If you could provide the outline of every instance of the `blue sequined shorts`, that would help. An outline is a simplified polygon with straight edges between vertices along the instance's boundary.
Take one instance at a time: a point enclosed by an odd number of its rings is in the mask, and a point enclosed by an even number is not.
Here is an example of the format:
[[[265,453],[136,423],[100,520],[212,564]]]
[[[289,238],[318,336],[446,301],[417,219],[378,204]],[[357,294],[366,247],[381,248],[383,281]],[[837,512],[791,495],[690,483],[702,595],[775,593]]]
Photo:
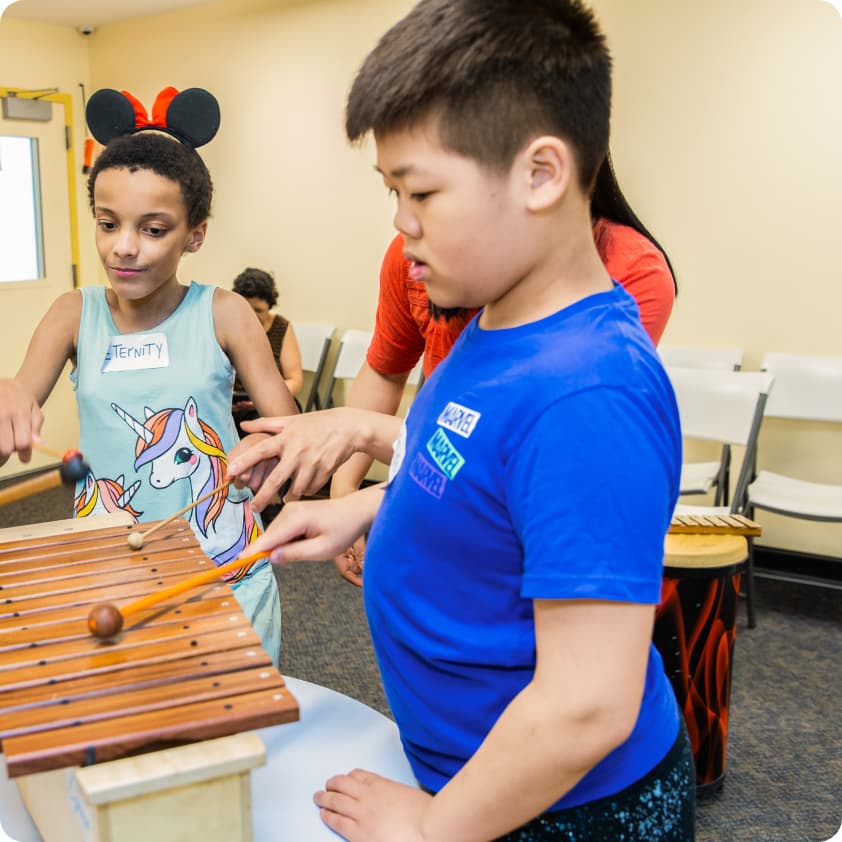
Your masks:
[[[548,842],[553,839],[568,842],[692,842],[695,838],[695,772],[692,751],[683,721],[678,737],[666,755],[650,773],[617,794],[565,810],[545,813],[497,840],[497,842]]]

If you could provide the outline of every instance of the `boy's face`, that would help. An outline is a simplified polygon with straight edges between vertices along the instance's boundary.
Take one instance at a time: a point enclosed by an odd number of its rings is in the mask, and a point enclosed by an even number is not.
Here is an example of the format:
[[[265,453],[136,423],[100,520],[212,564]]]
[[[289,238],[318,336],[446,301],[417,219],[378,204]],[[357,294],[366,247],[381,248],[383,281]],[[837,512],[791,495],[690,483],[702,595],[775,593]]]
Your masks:
[[[377,167],[397,201],[395,226],[405,237],[405,254],[411,262],[410,277],[425,283],[430,300],[441,308],[484,306],[499,300],[529,272],[527,218],[523,185],[519,181],[517,167],[504,174],[490,172],[475,161],[442,148],[435,123],[430,121],[415,128],[376,137]]]
[[[203,241],[206,222],[191,229],[187,223],[187,210],[178,184],[149,170],[130,171],[122,168],[111,168],[98,173],[94,189],[94,213],[96,225],[96,245],[111,287],[120,298],[142,301],[163,288],[177,284],[176,272],[183,252],[198,250]]]

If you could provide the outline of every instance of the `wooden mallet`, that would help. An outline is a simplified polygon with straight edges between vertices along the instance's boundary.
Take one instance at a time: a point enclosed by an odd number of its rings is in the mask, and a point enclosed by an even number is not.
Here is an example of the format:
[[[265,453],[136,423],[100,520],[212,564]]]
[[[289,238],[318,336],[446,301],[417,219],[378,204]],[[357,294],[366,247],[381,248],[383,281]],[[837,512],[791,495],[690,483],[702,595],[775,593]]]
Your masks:
[[[134,532],[130,533],[127,540],[129,548],[134,550],[138,550],[142,548],[146,539],[157,530],[170,523],[202,502],[216,494],[230,485],[231,479],[226,481],[176,512],[172,515],[143,532]]]
[[[69,449],[62,456],[56,451],[37,444],[34,448],[61,458],[61,467],[14,484],[0,491],[0,506],[21,500],[27,497],[59,486],[63,484],[72,485],[85,479],[90,469],[79,450]]]
[[[119,608],[111,603],[97,604],[90,612],[88,618],[88,628],[95,637],[105,639],[115,636],[122,628],[126,617],[205,584],[209,583],[226,574],[247,566],[265,556],[265,553],[256,553],[245,557],[236,559],[218,567],[214,567],[183,580],[171,586],[144,596]]]

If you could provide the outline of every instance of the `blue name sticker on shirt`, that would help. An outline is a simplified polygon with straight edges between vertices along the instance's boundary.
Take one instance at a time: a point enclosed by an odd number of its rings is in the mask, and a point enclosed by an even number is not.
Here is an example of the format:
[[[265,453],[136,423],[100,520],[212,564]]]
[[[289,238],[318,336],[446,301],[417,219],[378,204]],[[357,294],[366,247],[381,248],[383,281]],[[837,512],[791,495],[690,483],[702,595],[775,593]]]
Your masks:
[[[169,367],[168,347],[166,333],[154,333],[113,336],[106,351],[102,366],[102,373],[109,372],[162,368]]]
[[[417,453],[413,462],[410,466],[409,474],[412,479],[428,493],[437,499],[441,499],[447,484],[446,477],[442,474],[419,453]]]
[[[435,433],[425,446],[436,464],[449,479],[453,479],[464,464],[464,459],[443,431],[437,428]]]
[[[442,412],[437,420],[439,425],[465,438],[469,438],[481,416],[480,413],[454,402],[449,402]]]

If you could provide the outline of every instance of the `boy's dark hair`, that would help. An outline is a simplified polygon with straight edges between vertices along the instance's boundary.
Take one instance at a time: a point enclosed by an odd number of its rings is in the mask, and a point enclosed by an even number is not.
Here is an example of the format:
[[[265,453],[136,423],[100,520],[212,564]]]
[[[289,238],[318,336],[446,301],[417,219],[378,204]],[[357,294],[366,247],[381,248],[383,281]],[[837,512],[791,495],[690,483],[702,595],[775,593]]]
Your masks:
[[[188,227],[193,227],[209,219],[213,189],[211,177],[205,164],[195,150],[165,135],[149,131],[118,136],[108,143],[95,161],[88,178],[88,193],[91,210],[95,208],[94,189],[96,180],[100,172],[107,169],[122,168],[131,171],[148,170],[179,184],[187,211]]]
[[[278,292],[272,275],[264,270],[250,267],[242,271],[235,279],[233,283],[233,291],[246,298],[257,298],[266,302],[271,309],[278,301]]]
[[[439,118],[440,141],[450,150],[474,159],[494,171],[507,171],[518,151],[532,138],[546,133],[563,138],[574,152],[582,188],[589,191],[608,147],[611,89],[611,60],[604,38],[591,11],[579,0],[422,0],[381,38],[358,72],[349,95],[346,113],[346,134],[353,143],[371,131],[380,135],[411,127],[432,116]]]

